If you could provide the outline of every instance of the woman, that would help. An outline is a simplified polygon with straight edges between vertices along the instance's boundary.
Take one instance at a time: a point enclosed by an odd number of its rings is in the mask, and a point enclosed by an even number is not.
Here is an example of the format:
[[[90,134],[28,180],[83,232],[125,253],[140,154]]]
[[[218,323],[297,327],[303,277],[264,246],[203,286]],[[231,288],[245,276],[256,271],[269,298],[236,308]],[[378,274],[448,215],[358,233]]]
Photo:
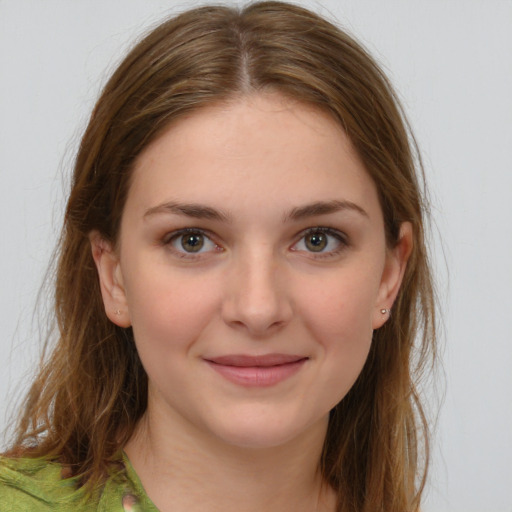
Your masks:
[[[15,439],[0,466],[0,497],[9,510],[181,510],[417,511],[426,474],[427,428],[414,380],[434,350],[434,312],[431,280],[424,240],[422,202],[407,127],[387,79],[361,47],[332,24],[301,8],[278,2],[262,2],[240,10],[218,7],[197,8],[161,24],[132,50],[108,82],[94,110],[79,149],[62,234],[56,284],[56,315],[60,336],[31,388]]]

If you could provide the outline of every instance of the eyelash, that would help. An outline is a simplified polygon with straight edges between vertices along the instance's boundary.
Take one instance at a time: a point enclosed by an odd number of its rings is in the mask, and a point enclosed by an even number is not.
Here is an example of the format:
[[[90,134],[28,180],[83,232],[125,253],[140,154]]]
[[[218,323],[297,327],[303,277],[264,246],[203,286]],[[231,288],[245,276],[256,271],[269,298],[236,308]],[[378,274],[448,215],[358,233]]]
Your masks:
[[[215,245],[215,252],[223,252],[223,248],[214,241],[212,236],[209,232],[202,229],[196,228],[185,228],[168,234],[162,241],[163,245],[167,246],[171,246],[172,250],[178,257],[186,259],[196,259],[200,258],[203,253],[197,253],[182,251],[172,247],[173,242],[177,241],[181,237],[185,235],[200,235]]]
[[[314,259],[322,259],[336,256],[349,246],[348,240],[346,235],[336,229],[328,227],[317,226],[308,228],[300,233],[291,247],[293,252],[299,252],[299,250],[293,248],[309,235],[320,234],[324,234],[334,238],[340,244],[336,248],[327,252],[304,251],[311,255]],[[210,242],[215,245],[215,252],[223,252],[223,248],[215,242],[210,232],[204,230],[199,228],[185,228],[168,234],[162,241],[162,245],[171,247],[176,255],[181,258],[188,259],[200,259],[203,252],[196,253],[178,250],[172,246],[174,242],[184,235],[201,235]]]
[[[325,252],[321,251],[316,253],[313,251],[305,251],[307,252],[317,259],[323,259],[337,256],[346,249],[349,245],[347,237],[344,233],[336,229],[328,227],[317,226],[315,227],[308,228],[300,233],[298,240],[294,243],[292,247],[296,245],[309,235],[324,234],[336,239],[339,244],[335,249]]]

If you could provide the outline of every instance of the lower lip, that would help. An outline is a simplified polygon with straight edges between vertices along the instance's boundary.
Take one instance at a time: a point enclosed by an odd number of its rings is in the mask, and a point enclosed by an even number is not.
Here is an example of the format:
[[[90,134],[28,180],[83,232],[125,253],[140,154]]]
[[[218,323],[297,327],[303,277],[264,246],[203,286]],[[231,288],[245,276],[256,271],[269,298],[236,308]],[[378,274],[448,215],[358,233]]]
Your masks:
[[[228,380],[236,384],[248,387],[269,387],[277,384],[297,373],[306,361],[306,359],[302,359],[297,361],[280,365],[265,367],[244,367],[223,365],[208,361],[209,366]]]

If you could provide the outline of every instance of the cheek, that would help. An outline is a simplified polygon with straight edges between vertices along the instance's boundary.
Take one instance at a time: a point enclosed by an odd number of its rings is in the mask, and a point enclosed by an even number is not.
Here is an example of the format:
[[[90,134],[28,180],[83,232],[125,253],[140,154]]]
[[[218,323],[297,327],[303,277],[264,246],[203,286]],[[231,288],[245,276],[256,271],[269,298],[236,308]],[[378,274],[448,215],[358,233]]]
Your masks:
[[[300,305],[301,315],[310,329],[322,336],[319,340],[323,346],[328,341],[322,342],[322,337],[326,340],[340,339],[350,343],[357,344],[359,340],[370,339],[373,331],[372,324],[378,293],[380,281],[378,272],[369,272],[367,266],[360,269],[343,270],[322,280],[318,280],[314,283],[303,284]],[[309,290],[306,295],[303,290]]]
[[[343,399],[353,386],[362,371],[368,356],[372,341],[372,329],[367,315],[362,315],[360,311],[353,308],[346,307],[336,310],[330,310],[322,316],[323,322],[318,322],[313,333],[319,348],[320,358],[322,362],[319,367],[321,370],[322,394],[326,410],[330,410]]]
[[[159,272],[155,266],[152,272],[139,272],[136,279],[131,280],[127,292],[128,305],[135,339],[141,358],[151,357],[158,361],[164,351],[166,353],[179,351],[186,353],[218,310],[219,299],[216,291],[219,287],[205,279],[189,278],[178,273]]]
[[[371,346],[373,333],[372,322],[378,288],[378,277],[372,280],[362,279],[355,271],[347,275],[339,275],[337,279],[331,279],[322,286],[315,288],[317,292],[309,295],[308,299],[301,302],[301,316],[309,333],[314,339],[318,348],[318,357],[322,359],[323,384],[330,401],[329,405],[333,406],[341,400],[352,386],[359,375],[366,361]]]
[[[329,369],[326,373],[330,378],[332,384],[336,383],[335,389],[340,389],[345,394],[356,379],[365,363],[371,345],[373,331],[371,327],[370,314],[369,310],[366,314],[352,304],[350,306],[334,308],[327,307],[322,312],[318,311],[309,328],[323,354],[325,366]]]

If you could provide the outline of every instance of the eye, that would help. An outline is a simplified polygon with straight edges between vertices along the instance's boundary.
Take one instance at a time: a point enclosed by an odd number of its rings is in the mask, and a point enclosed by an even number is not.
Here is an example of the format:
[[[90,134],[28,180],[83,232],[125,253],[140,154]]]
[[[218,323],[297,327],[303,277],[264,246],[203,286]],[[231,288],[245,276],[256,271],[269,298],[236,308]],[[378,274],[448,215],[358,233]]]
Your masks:
[[[342,250],[347,244],[345,236],[340,232],[331,228],[315,227],[316,228],[311,228],[302,233],[301,239],[292,246],[292,250],[297,251],[301,251],[320,254],[336,254]]]
[[[174,233],[170,236],[166,242],[168,244],[177,252],[184,256],[197,254],[220,250],[220,247],[211,240],[205,233],[200,230],[194,229],[185,229]]]

